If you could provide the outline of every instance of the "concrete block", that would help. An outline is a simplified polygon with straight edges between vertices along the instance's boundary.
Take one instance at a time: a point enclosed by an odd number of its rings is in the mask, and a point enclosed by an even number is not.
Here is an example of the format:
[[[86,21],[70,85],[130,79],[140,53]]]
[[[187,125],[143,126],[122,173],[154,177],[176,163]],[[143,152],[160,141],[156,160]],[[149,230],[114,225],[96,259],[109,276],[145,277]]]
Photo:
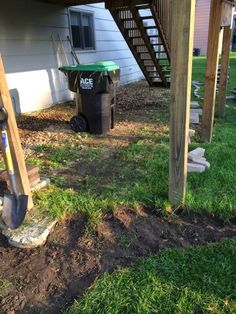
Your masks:
[[[189,160],[193,160],[194,158],[198,159],[204,156],[205,152],[205,149],[201,148],[196,148],[198,149],[194,149],[194,150],[189,152],[188,154],[188,158]]]
[[[200,115],[202,115],[203,110],[200,108],[195,108],[197,109],[193,108],[195,109],[191,109],[191,113],[194,113],[192,114],[196,113]]]
[[[189,136],[192,137],[195,135],[196,131],[192,129],[189,129]]]
[[[204,158],[198,158],[200,159],[195,159],[192,161],[196,164],[199,164],[204,166],[209,169],[210,167],[210,163]]]
[[[192,163],[188,163],[188,171],[189,173],[194,172],[196,172],[201,173],[205,171],[205,166],[198,164]]]
[[[195,124],[199,124],[199,114],[197,113],[191,113],[190,111],[190,123]]]
[[[190,106],[192,108],[199,108],[200,106],[198,102],[196,101],[191,101]]]

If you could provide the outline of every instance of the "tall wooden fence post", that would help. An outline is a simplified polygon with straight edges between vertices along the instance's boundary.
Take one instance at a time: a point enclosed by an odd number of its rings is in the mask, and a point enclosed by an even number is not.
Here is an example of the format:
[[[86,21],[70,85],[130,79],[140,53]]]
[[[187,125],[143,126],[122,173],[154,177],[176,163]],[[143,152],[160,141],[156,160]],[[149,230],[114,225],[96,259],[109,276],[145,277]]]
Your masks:
[[[171,93],[170,124],[170,151],[169,174],[169,200],[174,205],[178,205],[183,201],[185,197],[187,173],[187,162],[188,144],[189,122],[190,107],[191,91],[192,68],[193,48],[194,27],[195,15],[195,0],[172,0],[172,39],[171,43],[172,51],[172,61],[171,66],[172,70],[171,79]]]
[[[33,203],[32,199],[30,186],[27,172],[23,153],[22,149],[18,130],[16,122],[15,116],[9,91],[7,84],[4,68],[1,56],[0,54],[0,96],[3,107],[4,106],[8,113],[7,134],[8,132],[9,141],[13,162],[16,178],[17,192],[20,194],[24,194],[29,196],[28,209],[30,209],[33,207]]]
[[[212,134],[214,119],[215,106],[217,77],[219,57],[219,43],[220,37],[221,23],[223,0],[211,0],[210,17],[209,26],[208,41],[207,58],[206,67],[205,88],[204,101],[202,123],[202,132],[201,137],[203,141],[207,141],[211,142],[212,138]]]
[[[231,40],[232,30],[230,26],[224,28],[223,41],[222,51],[221,58],[221,73],[220,77],[219,94],[219,116],[224,119],[225,113],[225,108],[227,91],[228,73],[229,62],[230,52]]]

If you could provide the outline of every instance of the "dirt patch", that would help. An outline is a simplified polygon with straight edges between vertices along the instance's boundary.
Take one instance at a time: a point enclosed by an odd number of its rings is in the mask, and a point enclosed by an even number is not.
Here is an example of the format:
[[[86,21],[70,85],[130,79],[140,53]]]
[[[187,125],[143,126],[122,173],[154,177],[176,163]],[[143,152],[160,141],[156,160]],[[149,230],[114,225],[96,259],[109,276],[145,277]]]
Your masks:
[[[193,218],[161,218],[141,210],[137,213],[119,206],[114,214],[110,214],[98,225],[97,232],[93,237],[86,235],[87,216],[82,216],[62,222],[58,225],[45,246],[41,248],[30,250],[24,250],[12,248],[7,245],[3,237],[0,238],[0,249],[1,263],[0,270],[2,283],[8,282],[6,289],[0,288],[0,308],[3,312],[12,311],[19,313],[59,313],[71,304],[75,298],[80,297],[94,281],[96,277],[104,272],[111,272],[118,267],[131,265],[141,256],[147,256],[164,248],[185,247],[191,245],[201,245],[211,242],[219,241],[225,238],[236,236],[236,224],[224,224],[213,219],[192,217]]]

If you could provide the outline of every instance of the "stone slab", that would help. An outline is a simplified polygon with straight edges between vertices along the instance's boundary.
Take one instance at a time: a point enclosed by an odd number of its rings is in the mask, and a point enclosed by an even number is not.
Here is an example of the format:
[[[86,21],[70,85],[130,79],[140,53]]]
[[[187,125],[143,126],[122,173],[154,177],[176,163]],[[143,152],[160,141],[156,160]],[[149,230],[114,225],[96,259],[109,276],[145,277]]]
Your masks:
[[[57,219],[49,221],[46,217],[44,220],[38,221],[32,220],[34,221],[24,223],[20,228],[13,230],[9,229],[1,220],[0,224],[0,228],[3,234],[7,239],[9,244],[13,246],[18,248],[29,249],[35,248],[41,246],[45,244],[48,236],[57,223]]]
[[[31,187],[31,191],[34,191],[39,190],[50,184],[50,179],[48,178],[42,178],[38,183]]]
[[[188,158],[189,160],[193,160],[194,158],[198,158],[198,159],[204,156],[205,152],[205,149],[199,147],[199,148],[194,149],[194,150],[189,152],[188,154]]]
[[[205,171],[205,166],[198,164],[193,163],[189,163],[188,162],[187,167],[189,173],[194,172],[196,172],[201,173]]]

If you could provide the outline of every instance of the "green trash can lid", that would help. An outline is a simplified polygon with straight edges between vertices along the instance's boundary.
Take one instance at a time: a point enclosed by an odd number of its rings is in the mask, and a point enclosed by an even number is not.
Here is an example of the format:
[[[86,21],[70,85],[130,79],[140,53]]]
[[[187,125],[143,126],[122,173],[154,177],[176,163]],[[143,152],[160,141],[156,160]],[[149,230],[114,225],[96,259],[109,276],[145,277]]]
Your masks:
[[[83,72],[83,71],[102,72],[108,72],[115,71],[119,69],[119,67],[115,62],[111,61],[101,61],[99,62],[84,64],[73,65],[60,67],[60,70],[65,71],[78,71]]]

